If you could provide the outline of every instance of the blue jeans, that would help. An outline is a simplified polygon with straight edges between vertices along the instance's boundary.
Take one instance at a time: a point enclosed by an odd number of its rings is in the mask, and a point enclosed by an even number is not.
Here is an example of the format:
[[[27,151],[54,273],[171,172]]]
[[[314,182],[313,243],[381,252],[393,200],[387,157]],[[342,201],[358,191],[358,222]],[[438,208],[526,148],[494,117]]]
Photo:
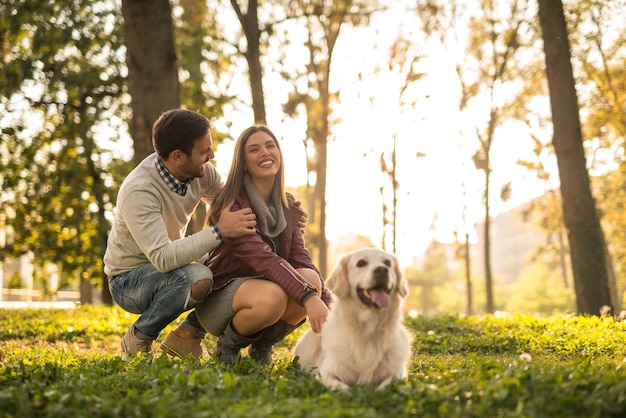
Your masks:
[[[166,273],[161,273],[151,264],[145,264],[130,271],[114,277],[109,280],[109,287],[113,300],[121,307],[129,312],[141,315],[134,325],[136,336],[141,339],[156,340],[163,329],[176,319],[184,312],[191,309],[202,301],[191,298],[191,288],[194,283],[204,279],[212,279],[213,275],[209,268],[199,263],[192,263]],[[206,333],[192,312],[186,319],[186,329],[192,331],[189,326],[195,328],[194,333],[202,339]]]

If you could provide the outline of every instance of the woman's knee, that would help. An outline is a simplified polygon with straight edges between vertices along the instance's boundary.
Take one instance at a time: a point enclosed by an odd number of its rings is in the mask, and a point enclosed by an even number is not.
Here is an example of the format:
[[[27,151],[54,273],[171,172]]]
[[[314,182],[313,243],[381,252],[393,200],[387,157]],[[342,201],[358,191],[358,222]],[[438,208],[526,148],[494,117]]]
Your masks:
[[[253,279],[247,281],[241,285],[235,294],[233,301],[233,307],[235,312],[242,309],[249,309],[254,311],[254,313],[267,318],[274,318],[279,319],[285,311],[288,301],[288,296],[280,286],[268,280],[259,280]]]

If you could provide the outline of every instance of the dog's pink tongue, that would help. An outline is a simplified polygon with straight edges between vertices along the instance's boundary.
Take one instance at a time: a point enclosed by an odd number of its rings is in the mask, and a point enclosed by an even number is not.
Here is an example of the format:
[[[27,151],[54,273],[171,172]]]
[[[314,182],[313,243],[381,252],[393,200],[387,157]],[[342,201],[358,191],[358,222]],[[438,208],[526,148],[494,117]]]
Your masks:
[[[371,290],[369,291],[371,299],[379,308],[384,308],[388,307],[390,303],[390,299],[389,294],[388,295],[385,291],[379,290]]]

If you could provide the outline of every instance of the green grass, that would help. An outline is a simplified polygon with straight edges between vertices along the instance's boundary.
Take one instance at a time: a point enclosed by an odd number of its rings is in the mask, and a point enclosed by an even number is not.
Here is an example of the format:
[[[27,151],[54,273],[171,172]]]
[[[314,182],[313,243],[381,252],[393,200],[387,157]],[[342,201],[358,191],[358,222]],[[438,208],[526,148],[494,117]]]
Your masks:
[[[368,387],[355,387],[345,392],[328,390],[313,378],[302,374],[290,355],[302,328],[280,345],[273,366],[263,368],[246,358],[235,366],[223,367],[212,360],[174,359],[160,355],[138,356],[127,361],[121,355],[119,345],[120,337],[136,317],[117,308],[85,306],[74,310],[0,310],[0,417],[359,417],[619,417],[626,416],[626,325],[608,317],[559,317],[539,318],[519,315],[503,318],[446,316],[410,319],[407,324],[413,335],[413,355],[406,381],[396,381],[381,391]],[[211,350],[216,340],[209,338],[206,347]]]

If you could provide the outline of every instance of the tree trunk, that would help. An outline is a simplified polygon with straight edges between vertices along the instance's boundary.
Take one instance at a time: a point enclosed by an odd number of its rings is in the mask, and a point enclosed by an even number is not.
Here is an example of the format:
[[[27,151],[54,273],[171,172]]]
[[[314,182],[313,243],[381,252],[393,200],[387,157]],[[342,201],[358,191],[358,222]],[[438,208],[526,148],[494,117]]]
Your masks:
[[[329,134],[328,119],[328,114],[329,98],[328,90],[321,89],[324,100],[324,112],[325,116],[322,122],[324,134],[320,135],[317,139],[317,159],[316,170],[317,178],[315,188],[315,200],[319,216],[319,234],[317,237],[317,246],[319,249],[319,258],[318,267],[321,273],[325,276],[329,273],[328,264],[327,244],[326,233],[326,192],[327,170],[327,139]]]
[[[123,27],[126,52],[128,90],[131,97],[131,108],[133,113],[130,131],[134,146],[134,160],[135,166],[154,151],[152,143],[152,125],[163,111],[180,107],[180,87],[178,77],[178,63],[176,55],[172,20],[169,0],[155,0],[151,1],[135,0],[122,0]],[[114,303],[108,289],[108,278],[103,274],[102,285],[102,298],[105,305]]]
[[[466,308],[467,315],[472,315],[473,313],[472,283],[471,278],[471,266],[470,241],[469,234],[465,232],[465,240],[464,244],[465,252],[465,273],[467,293],[467,310]]]
[[[91,283],[87,280],[82,277],[81,276],[79,285],[80,297],[79,302],[80,300],[81,305],[92,304],[93,302],[93,287]]]
[[[611,307],[611,299],[606,262],[605,242],[598,215],[591,192],[589,176],[587,171],[580,122],[578,101],[573,74],[568,36],[562,3],[560,0],[538,0],[540,25],[541,25],[552,114],[554,135],[553,140],[559,171],[564,219],[571,251],[571,259],[578,313],[585,314],[599,315],[605,306]]]
[[[490,200],[489,196],[490,190],[490,175],[491,171],[489,163],[489,158],[487,157],[487,167],[485,171],[485,211],[484,234],[484,265],[485,275],[486,297],[486,313],[494,313],[493,280],[491,256],[491,235]],[[487,156],[489,155],[489,148],[487,148]]]
[[[263,87],[263,73],[260,58],[260,36],[261,32],[259,28],[258,13],[258,4],[257,0],[249,0],[246,13],[242,12],[241,8],[236,0],[230,0],[239,20],[245,35],[247,43],[247,49],[244,54],[248,64],[251,89],[253,113],[255,123],[266,124],[266,116]]]
[[[134,161],[137,165],[142,159],[153,152],[152,139],[152,125],[163,111],[180,107],[180,89],[178,77],[178,63],[176,54],[171,13],[169,0],[122,0],[124,40],[127,49],[126,56],[128,71],[128,87],[132,102],[131,106],[133,113],[130,132],[134,142]]]

